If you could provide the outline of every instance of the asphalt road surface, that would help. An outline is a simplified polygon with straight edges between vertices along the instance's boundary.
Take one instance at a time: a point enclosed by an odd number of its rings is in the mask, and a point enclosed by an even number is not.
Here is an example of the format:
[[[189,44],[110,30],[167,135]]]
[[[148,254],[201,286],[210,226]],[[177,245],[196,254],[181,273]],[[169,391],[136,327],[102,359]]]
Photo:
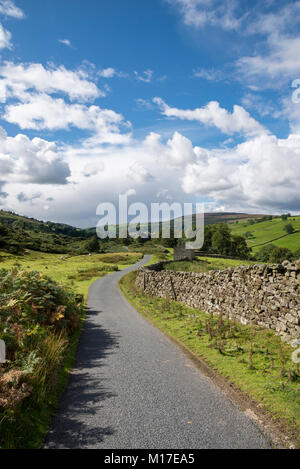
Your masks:
[[[236,408],[209,379],[202,374],[182,351],[131,307],[120,292],[118,282],[124,274],[149,261],[149,256],[145,256],[144,260],[132,267],[97,280],[89,289],[86,321],[77,352],[75,366],[46,439],[45,448],[164,449],[239,448],[271,448],[268,440],[244,413]]]

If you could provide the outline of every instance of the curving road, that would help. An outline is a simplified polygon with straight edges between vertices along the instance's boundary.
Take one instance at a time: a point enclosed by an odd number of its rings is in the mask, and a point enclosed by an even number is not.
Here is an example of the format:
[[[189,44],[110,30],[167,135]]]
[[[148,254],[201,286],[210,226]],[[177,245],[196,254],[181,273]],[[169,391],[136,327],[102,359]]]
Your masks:
[[[118,287],[118,281],[126,273],[149,261],[150,256],[145,256],[144,260],[132,267],[97,280],[89,289],[87,317],[77,353],[75,366],[46,439],[45,448],[164,449],[233,448],[271,448],[267,439],[245,414],[236,408],[209,379],[204,376],[185,355],[168,339],[134,310],[123,297]]]

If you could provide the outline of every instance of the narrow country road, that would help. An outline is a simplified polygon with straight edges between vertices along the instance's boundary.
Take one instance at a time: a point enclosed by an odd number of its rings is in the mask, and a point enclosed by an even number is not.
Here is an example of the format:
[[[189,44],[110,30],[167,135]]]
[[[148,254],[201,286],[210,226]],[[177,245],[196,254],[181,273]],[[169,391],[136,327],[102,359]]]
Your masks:
[[[87,317],[77,353],[75,366],[46,439],[45,448],[165,449],[238,448],[269,448],[270,444],[248,417],[234,406],[208,378],[204,376],[185,355],[157,329],[150,324],[131,307],[122,295],[118,287],[118,281],[126,273],[149,261],[149,256],[145,256],[144,260],[132,267],[97,280],[89,289]]]

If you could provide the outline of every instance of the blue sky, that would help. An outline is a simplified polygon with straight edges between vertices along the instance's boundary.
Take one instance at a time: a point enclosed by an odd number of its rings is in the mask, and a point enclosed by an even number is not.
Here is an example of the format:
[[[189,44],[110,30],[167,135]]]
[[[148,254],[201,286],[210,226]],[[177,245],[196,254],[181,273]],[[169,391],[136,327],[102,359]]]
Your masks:
[[[0,0],[0,127],[0,206],[24,214],[88,227],[96,222],[96,207],[100,202],[117,201],[118,194],[128,192],[131,201],[152,202],[205,201],[207,211],[215,210],[280,213],[288,210],[298,214],[300,207],[300,116],[296,81],[300,76],[300,2],[282,1],[252,2],[232,0],[42,0]]]

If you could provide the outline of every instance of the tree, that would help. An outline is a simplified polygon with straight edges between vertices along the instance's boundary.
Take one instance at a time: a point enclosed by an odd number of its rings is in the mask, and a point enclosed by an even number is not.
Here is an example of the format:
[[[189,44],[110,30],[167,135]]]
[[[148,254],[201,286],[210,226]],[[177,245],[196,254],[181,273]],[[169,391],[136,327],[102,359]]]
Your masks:
[[[290,224],[286,224],[283,229],[284,229],[284,232],[285,230],[287,234],[291,234],[295,231],[293,225],[289,223]]]
[[[258,252],[255,257],[256,257],[257,260],[261,262],[269,262],[270,257],[273,251],[276,247],[276,246],[272,244],[268,244],[264,246],[258,251]]]
[[[284,261],[285,260],[291,260],[293,256],[293,254],[289,249],[281,247],[275,247],[272,252],[270,256],[269,261],[272,263],[280,263]]]
[[[247,245],[245,238],[241,236],[234,236],[232,237],[231,246],[231,250],[230,254],[235,257],[243,258],[244,259],[248,259],[250,254],[250,250]]]
[[[212,248],[222,255],[229,255],[231,251],[231,235],[229,226],[225,223],[220,223],[215,225],[215,230],[212,236]]]
[[[0,225],[0,248],[2,248],[6,246],[6,237],[8,236],[9,232],[8,228],[5,225],[1,224]]]
[[[95,235],[87,242],[86,247],[89,252],[99,252],[99,241],[97,235]]]

